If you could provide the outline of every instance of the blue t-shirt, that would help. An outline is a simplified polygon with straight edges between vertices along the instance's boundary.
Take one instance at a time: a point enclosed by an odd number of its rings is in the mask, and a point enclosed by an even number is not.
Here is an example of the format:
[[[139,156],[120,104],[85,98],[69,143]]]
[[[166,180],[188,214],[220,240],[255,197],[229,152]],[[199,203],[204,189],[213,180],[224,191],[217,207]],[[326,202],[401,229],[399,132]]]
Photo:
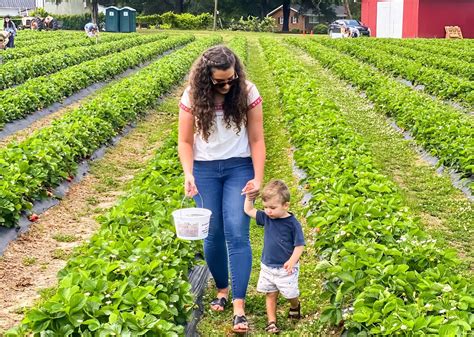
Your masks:
[[[257,224],[264,227],[264,246],[261,259],[262,263],[269,267],[278,268],[283,267],[284,263],[290,258],[293,253],[294,247],[305,245],[304,237],[301,225],[291,212],[289,217],[273,219],[269,217],[262,210],[257,210],[256,219]]]

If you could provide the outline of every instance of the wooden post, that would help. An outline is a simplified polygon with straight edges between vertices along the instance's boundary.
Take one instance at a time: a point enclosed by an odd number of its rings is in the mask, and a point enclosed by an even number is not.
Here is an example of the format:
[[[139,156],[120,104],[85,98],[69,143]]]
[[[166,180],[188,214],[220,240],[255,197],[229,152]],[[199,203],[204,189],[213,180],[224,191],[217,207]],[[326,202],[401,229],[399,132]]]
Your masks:
[[[217,18],[217,14],[218,0],[215,0],[214,3],[215,7],[214,5],[214,16],[213,29],[215,32],[216,28]]]

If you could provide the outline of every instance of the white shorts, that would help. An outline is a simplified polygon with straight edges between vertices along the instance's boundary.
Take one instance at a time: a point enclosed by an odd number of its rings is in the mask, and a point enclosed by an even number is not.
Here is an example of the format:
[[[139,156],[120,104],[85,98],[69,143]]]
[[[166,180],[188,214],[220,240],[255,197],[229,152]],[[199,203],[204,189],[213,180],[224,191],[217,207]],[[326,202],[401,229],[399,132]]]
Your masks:
[[[284,268],[275,268],[269,267],[261,263],[261,269],[257,286],[257,291],[264,293],[270,293],[278,291],[281,293],[284,298],[289,299],[295,298],[299,296],[298,280],[299,272],[299,264],[295,264],[293,273],[289,274]]]

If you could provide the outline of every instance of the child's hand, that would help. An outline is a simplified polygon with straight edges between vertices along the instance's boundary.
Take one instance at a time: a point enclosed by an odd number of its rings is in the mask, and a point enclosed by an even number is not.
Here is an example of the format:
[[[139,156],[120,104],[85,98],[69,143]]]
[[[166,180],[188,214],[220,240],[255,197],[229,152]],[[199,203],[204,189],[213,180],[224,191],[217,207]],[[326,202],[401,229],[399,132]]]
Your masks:
[[[289,260],[285,262],[283,268],[287,271],[289,275],[293,273],[294,269],[294,262],[293,262],[290,260]]]

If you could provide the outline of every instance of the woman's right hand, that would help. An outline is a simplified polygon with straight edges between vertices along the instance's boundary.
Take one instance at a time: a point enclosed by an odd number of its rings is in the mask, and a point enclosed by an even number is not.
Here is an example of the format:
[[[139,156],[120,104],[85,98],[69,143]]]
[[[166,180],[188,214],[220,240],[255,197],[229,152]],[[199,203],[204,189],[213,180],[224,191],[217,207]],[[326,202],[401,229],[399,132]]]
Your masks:
[[[197,188],[195,184],[195,180],[193,175],[189,174],[190,175],[185,175],[185,181],[184,185],[185,195],[187,197],[194,197],[198,192]]]

